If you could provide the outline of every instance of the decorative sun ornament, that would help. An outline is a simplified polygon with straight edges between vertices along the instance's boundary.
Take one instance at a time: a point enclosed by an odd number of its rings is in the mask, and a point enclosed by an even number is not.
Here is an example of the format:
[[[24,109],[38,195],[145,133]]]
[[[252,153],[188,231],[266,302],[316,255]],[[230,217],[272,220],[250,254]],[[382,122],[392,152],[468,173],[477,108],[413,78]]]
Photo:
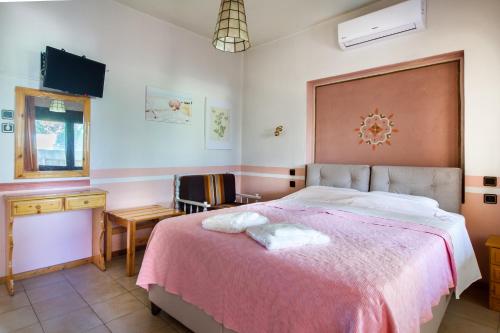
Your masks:
[[[391,138],[393,133],[397,133],[398,131],[395,127],[395,123],[391,120],[393,117],[393,113],[388,116],[381,113],[380,114],[377,108],[374,113],[372,113],[367,116],[361,116],[362,122],[359,128],[355,129],[360,139],[359,144],[365,143],[371,146],[374,151],[378,145],[379,146],[384,144],[391,145]]]

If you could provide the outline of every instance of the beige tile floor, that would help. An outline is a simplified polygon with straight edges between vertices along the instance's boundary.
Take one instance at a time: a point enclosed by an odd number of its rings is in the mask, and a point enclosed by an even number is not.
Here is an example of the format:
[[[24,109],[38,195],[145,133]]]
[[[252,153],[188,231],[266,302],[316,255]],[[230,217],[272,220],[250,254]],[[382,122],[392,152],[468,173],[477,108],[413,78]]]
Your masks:
[[[125,259],[121,257],[114,258],[106,272],[101,272],[93,265],[87,265],[17,282],[15,297],[8,296],[4,288],[0,286],[0,333],[8,332],[27,333],[102,333],[106,332],[123,333],[185,333],[190,331],[163,312],[158,316],[152,316],[149,309],[150,305],[145,291],[135,285],[136,277],[125,277]],[[487,309],[487,290],[482,286],[474,286],[467,291],[461,300],[452,300],[440,328],[440,333],[500,333],[500,313]],[[142,260],[142,253],[138,253],[137,263]]]
[[[82,332],[95,333],[113,332],[120,333],[184,333],[189,331],[176,321],[163,312],[158,316],[151,316],[150,311],[150,306],[146,292],[135,285],[136,277],[125,277],[125,257],[114,258],[105,272],[99,271],[95,266],[90,264],[21,281],[16,281],[16,294],[12,297],[7,294],[4,287],[0,285],[0,333],[8,332],[27,333],[78,333]],[[138,252],[137,263],[141,262],[143,253]]]

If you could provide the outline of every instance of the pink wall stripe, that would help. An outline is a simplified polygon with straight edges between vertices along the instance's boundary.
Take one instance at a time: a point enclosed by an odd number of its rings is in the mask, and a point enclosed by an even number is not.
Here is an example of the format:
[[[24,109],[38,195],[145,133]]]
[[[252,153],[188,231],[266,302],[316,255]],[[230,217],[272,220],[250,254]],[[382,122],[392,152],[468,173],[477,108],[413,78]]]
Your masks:
[[[91,170],[91,179],[114,178],[141,177],[150,176],[157,176],[181,174],[193,174],[212,173],[235,172],[241,171],[245,172],[266,173],[284,175],[288,175],[290,168],[282,167],[273,167],[242,165],[242,166],[237,165],[233,166],[219,166],[197,167],[178,167],[156,168],[133,168],[101,169]],[[291,167],[295,168],[297,176],[305,176],[305,169],[304,165],[299,167]]]
[[[98,185],[97,187],[108,192],[107,199],[107,209],[109,210],[142,206],[153,204],[163,204],[169,207],[173,207],[174,193],[174,185],[172,180],[156,180],[152,181],[124,182]]]
[[[289,179],[284,179],[264,177],[254,176],[241,176],[241,182],[242,192],[248,194],[254,194],[259,193],[262,197],[263,201],[267,201],[277,199],[294,192],[304,187],[306,183],[302,180],[296,180],[296,187],[292,189],[289,185]]]
[[[81,187],[90,186],[90,180],[87,179],[83,180],[61,181],[28,182],[6,183],[0,183],[0,192],[15,191],[31,190],[46,189],[56,188],[77,187]]]
[[[170,175],[181,173],[190,173],[194,174],[199,173],[222,172],[239,172],[237,171],[257,173],[283,175],[289,175],[289,168],[283,167],[271,167],[243,165],[241,166],[221,166],[199,167],[181,167],[159,168],[115,169],[101,169],[92,171],[92,178],[96,179],[111,178],[122,178],[147,176]],[[57,188],[90,186],[90,180],[84,179],[82,180],[60,181],[26,182],[0,183],[0,192],[31,190]],[[465,176],[465,186],[472,187],[483,187],[483,176]],[[296,172],[296,176],[304,176],[306,169],[302,166],[295,168]],[[258,178],[258,175],[253,176]]]
[[[91,170],[91,178],[95,179],[104,178],[123,178],[130,177],[153,176],[157,176],[181,174],[199,174],[206,173],[229,172],[236,172],[241,170],[241,166],[209,166],[205,167],[177,167],[155,168],[135,168],[101,169]]]
[[[470,187],[483,187],[483,176],[465,176],[465,186]],[[499,186],[500,184],[500,183],[498,184]],[[497,187],[499,187],[498,185]]]
[[[289,175],[289,168],[281,167],[269,167],[244,165],[242,166],[230,166],[171,168],[155,168],[133,169],[102,169],[92,171],[92,178],[96,179],[111,178],[120,178],[165,175],[173,175],[179,173],[191,173],[228,172],[236,172],[240,171],[245,172],[285,175]],[[0,183],[0,192],[43,189],[90,186],[90,179],[84,179],[82,180],[60,181],[24,182]],[[465,176],[465,186],[470,187],[483,187],[483,176]],[[305,167],[296,167],[296,176],[305,176]]]
[[[270,167],[256,166],[244,165],[242,166],[241,167],[241,171],[244,172],[265,173],[272,174],[286,175],[289,175],[289,170],[292,168],[278,167]],[[299,166],[301,167],[293,167],[296,171],[296,176],[304,176],[305,174],[305,170],[304,166]]]

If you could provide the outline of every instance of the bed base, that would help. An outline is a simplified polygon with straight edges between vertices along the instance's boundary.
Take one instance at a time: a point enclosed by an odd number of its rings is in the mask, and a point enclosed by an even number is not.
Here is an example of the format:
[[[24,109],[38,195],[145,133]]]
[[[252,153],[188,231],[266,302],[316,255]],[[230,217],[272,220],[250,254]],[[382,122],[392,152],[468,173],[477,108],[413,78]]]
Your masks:
[[[149,292],[149,298],[151,302],[151,310],[153,315],[157,315],[162,309],[195,333],[237,333],[234,331],[226,328],[221,324],[217,322],[209,315],[199,308],[183,300],[178,296],[174,294],[166,292],[163,288],[157,285],[152,285]],[[425,324],[421,325],[421,333],[437,333],[449,303],[451,299],[451,295],[442,297],[438,305],[433,308],[433,319]]]

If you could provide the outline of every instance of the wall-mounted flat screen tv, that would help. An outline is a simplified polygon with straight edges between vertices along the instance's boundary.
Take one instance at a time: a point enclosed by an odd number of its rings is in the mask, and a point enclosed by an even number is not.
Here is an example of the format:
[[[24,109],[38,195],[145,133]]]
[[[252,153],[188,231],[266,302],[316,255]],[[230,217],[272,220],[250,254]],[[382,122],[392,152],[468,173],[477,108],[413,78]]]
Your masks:
[[[73,94],[97,97],[102,97],[103,93],[106,65],[86,58],[86,57],[72,54],[66,51],[47,46],[46,51],[42,53],[41,60],[42,84],[44,88],[54,89]]]

